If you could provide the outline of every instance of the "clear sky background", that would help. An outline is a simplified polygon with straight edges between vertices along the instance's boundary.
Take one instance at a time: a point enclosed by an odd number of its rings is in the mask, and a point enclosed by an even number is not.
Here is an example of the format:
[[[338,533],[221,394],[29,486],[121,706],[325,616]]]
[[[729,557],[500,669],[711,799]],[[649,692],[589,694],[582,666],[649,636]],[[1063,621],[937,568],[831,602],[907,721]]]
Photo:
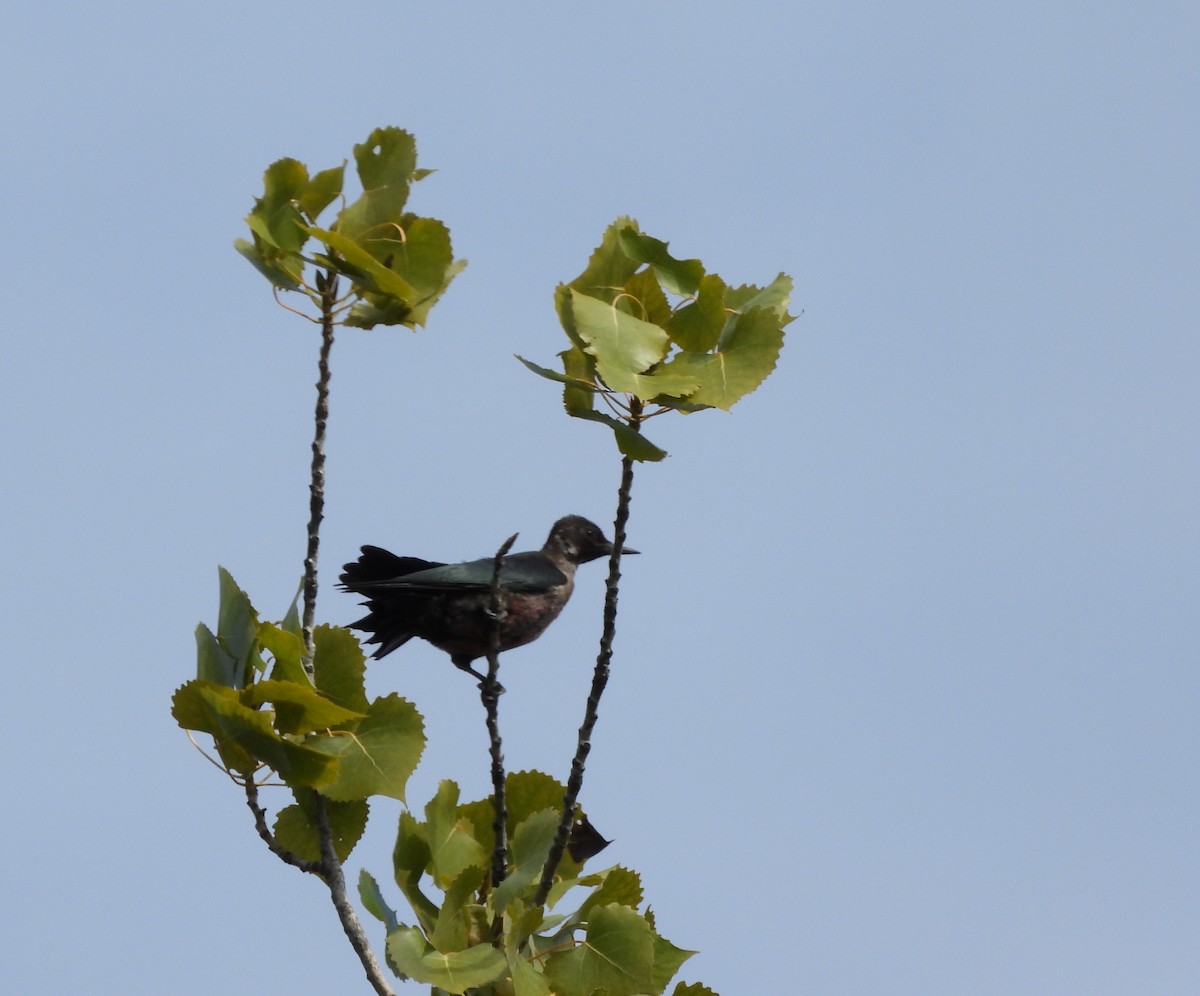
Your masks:
[[[622,213],[735,283],[795,276],[794,322],[777,373],[732,412],[659,419],[654,436],[671,458],[638,468],[622,601],[617,656],[581,798],[611,846],[604,860],[640,869],[663,935],[699,952],[682,973],[729,996],[748,994],[1193,994],[1200,990],[1200,650],[1198,118],[1200,19],[1195,3],[246,3],[113,3],[18,5],[0,33],[6,281],[0,387],[6,420],[0,604],[6,645],[0,987],[5,993],[259,993],[368,991],[322,887],[275,860],[255,835],[241,794],[195,752],[168,715],[171,691],[194,674],[194,625],[216,619],[218,563],[228,567],[268,618],[284,612],[302,569],[316,330],[274,305],[267,283],[230,248],[270,161],[289,154],[317,169],[337,164],[378,125],[410,128],[433,175],[415,188],[411,208],[446,220],[468,266],[423,331],[344,332],[335,347],[320,619],[346,624],[358,609],[331,581],[362,542],[441,560],[489,555],[514,530],[528,549],[566,512],[611,524],[619,466],[609,433],[563,415],[557,390],[512,360],[513,352],[550,364],[565,342],[552,308],[553,285],[578,273],[607,223]],[[502,716],[508,765],[566,775],[600,630],[603,566],[586,566],[568,612],[540,642],[506,657]],[[489,791],[482,714],[473,684],[423,643],[372,667],[371,693],[400,690],[424,711],[432,743],[410,789],[419,807],[448,776],[472,799]],[[349,865],[387,879],[397,806],[383,800]]]

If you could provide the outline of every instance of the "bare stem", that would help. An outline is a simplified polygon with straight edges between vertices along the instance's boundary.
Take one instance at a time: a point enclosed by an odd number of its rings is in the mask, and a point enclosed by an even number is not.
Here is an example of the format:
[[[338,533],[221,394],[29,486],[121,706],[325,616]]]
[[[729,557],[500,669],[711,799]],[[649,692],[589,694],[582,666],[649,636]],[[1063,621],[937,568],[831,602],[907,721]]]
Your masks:
[[[251,776],[247,776],[244,785],[248,805],[254,815],[256,830],[271,851],[283,861],[307,873],[318,874],[321,870],[321,863],[301,858],[277,843],[266,822],[266,814],[258,800],[258,787]]]
[[[335,849],[332,832],[327,815],[324,796],[315,793],[317,823],[321,852],[321,873],[330,891],[331,899],[347,937],[359,958],[369,982],[379,996],[394,996],[394,992],[385,977],[370,947],[365,931],[348,898],[342,866]]]
[[[498,886],[506,876],[508,859],[505,772],[498,718],[498,701],[503,689],[498,680],[500,646],[502,625],[507,614],[506,594],[501,581],[501,571],[504,558],[515,542],[518,534],[512,534],[498,550],[494,559],[490,598],[488,610],[492,623],[489,639],[487,676],[480,686],[481,697],[486,713],[489,738],[493,789],[493,820],[494,846],[492,860],[492,888]],[[501,922],[498,914],[492,930],[495,934]]]
[[[563,801],[559,825],[543,871],[539,887],[533,901],[534,906],[544,905],[552,887],[557,869],[567,845],[574,820],[575,807],[582,787],[586,760],[590,752],[592,733],[598,717],[598,705],[608,680],[615,635],[620,574],[620,561],[625,542],[633,478],[633,459],[627,456],[623,459],[614,530],[613,547],[610,557],[603,617],[603,629],[591,687]],[[642,402],[635,397],[630,402],[630,427],[639,432],[643,408]]]
[[[337,301],[337,276],[331,272],[317,275],[317,284],[320,294],[322,339],[320,349],[314,436],[312,447],[310,490],[310,514],[307,532],[307,549],[304,565],[302,632],[304,644],[303,662],[306,673],[313,678],[314,641],[313,636],[316,600],[318,588],[317,575],[320,524],[323,520],[326,428],[329,411],[330,352],[333,343],[335,322],[334,312]]]

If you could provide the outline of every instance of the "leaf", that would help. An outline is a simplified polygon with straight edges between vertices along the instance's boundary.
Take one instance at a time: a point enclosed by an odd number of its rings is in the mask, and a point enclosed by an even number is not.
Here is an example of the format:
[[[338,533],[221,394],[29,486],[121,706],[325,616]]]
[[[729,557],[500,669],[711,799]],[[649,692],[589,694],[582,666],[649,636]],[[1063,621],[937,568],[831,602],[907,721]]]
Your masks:
[[[691,353],[680,354],[672,363],[693,371],[700,379],[700,388],[686,399],[689,403],[710,405],[727,410],[743,397],[757,388],[774,369],[783,344],[784,337],[778,314],[768,308],[757,307],[737,316],[717,352],[707,355]]]
[[[575,345],[559,354],[566,376],[585,385],[596,385],[597,376],[595,359],[584,351],[582,347]],[[564,407],[569,414],[578,415],[593,410],[596,399],[596,390],[579,384],[565,383],[563,397]]]
[[[672,992],[672,996],[719,996],[716,992],[699,983],[687,984],[680,982]]]
[[[413,181],[420,178],[416,174],[417,151],[414,137],[408,132],[395,127],[376,128],[365,142],[354,146],[356,170],[364,190],[359,198],[339,213],[335,226],[339,233],[356,242],[379,235],[388,226],[399,222]]]
[[[346,801],[376,794],[385,795],[404,801],[405,786],[420,758],[425,742],[422,719],[413,704],[394,693],[377,699],[368,706],[366,716],[354,730],[310,739],[313,748],[339,760],[336,779],[322,787],[322,793],[331,799]]]
[[[656,325],[663,326],[669,319],[672,313],[670,305],[651,267],[638,272],[625,283],[623,295],[614,300],[614,305],[637,317]]]
[[[577,377],[570,376],[538,365],[514,353],[518,360],[533,372],[546,379],[574,387],[582,391],[593,393],[599,389],[595,384]],[[566,354],[558,354],[562,356]]]
[[[301,659],[303,648],[301,638],[296,634],[270,623],[263,623],[259,625],[258,635],[260,644],[274,659],[274,665],[270,672],[271,678],[275,680],[309,684]]]
[[[397,837],[393,852],[394,879],[415,912],[423,928],[432,931],[439,909],[419,888],[420,879],[429,867],[431,857],[426,826],[415,819],[409,811],[405,810],[400,813]]]
[[[620,246],[631,259],[653,266],[656,274],[663,287],[670,292],[685,297],[695,295],[704,272],[704,267],[699,259],[677,260],[668,253],[668,243],[660,241],[642,233],[632,226],[625,226],[619,233]]]
[[[586,920],[589,912],[596,907],[616,903],[636,909],[643,899],[643,890],[640,877],[637,872],[620,866],[615,866],[602,872],[580,878],[577,883],[582,886],[598,886],[581,904],[577,916],[580,921]]]
[[[293,789],[297,803],[282,808],[276,816],[274,834],[278,844],[305,860],[318,861],[321,856],[319,831],[316,824],[315,791],[308,789]],[[333,839],[334,849],[340,861],[345,862],[364,832],[369,817],[369,807],[366,799],[343,802],[326,800],[325,808]]]
[[[258,635],[259,625],[257,615],[248,598],[224,568],[219,568],[220,599],[217,631],[215,635],[202,623],[198,625],[196,632],[198,660],[197,679],[240,689],[249,680],[255,668],[261,669],[263,665],[258,652]]]
[[[620,232],[625,229],[637,230],[637,221],[623,216],[616,219],[604,232],[600,245],[593,251],[583,272],[566,286],[607,302],[613,299],[640,267],[640,263],[630,258],[622,245]]]
[[[448,993],[462,994],[472,987],[482,986],[499,978],[506,968],[506,960],[502,952],[486,942],[478,944],[464,950],[443,954],[430,945],[420,929],[402,926],[388,934],[386,945],[388,955],[399,971],[420,983],[436,986]]]
[[[254,707],[269,703],[274,706],[275,727],[280,734],[298,735],[331,728],[364,718],[363,714],[343,708],[306,683],[265,679],[248,686],[242,692],[241,698],[244,704]]]
[[[511,972],[514,996],[554,996],[546,977],[534,967],[533,961],[514,952],[508,955],[508,964]]]
[[[502,913],[513,900],[522,895],[535,880],[539,880],[556,833],[560,814],[557,808],[542,810],[531,815],[518,826],[512,837],[510,852],[512,866],[503,882],[493,890],[491,901],[492,910]]]
[[[195,680],[184,685],[174,694],[172,713],[181,727],[213,735],[221,759],[230,769],[245,775],[252,774],[259,760],[272,768],[291,786],[315,786],[330,781],[337,770],[336,762],[324,753],[280,737],[272,727],[270,715],[243,705],[236,690],[210,682]]]
[[[662,992],[684,962],[698,952],[680,949],[655,932],[654,941],[654,962],[652,976],[652,992]]]
[[[727,320],[725,301],[726,285],[720,277],[710,273],[701,279],[696,298],[673,312],[664,326],[674,342],[685,350],[695,352],[708,352],[716,346]]]
[[[670,347],[670,339],[662,328],[621,311],[612,305],[572,289],[570,305],[575,326],[587,352],[595,357],[598,371],[605,383],[615,391],[635,391],[633,376],[645,371],[665,358]]]
[[[303,163],[291,158],[283,158],[271,164],[264,173],[264,196],[256,200],[254,208],[245,220],[255,235],[265,243],[286,253],[298,253],[306,240],[302,227],[302,219],[297,203],[309,184],[307,169]]]
[[[482,906],[471,901],[483,884],[486,873],[483,867],[473,865],[466,868],[446,889],[442,906],[438,913],[434,929],[430,935],[431,944],[440,951],[463,950],[479,938],[487,936],[489,928],[486,912]]]
[[[460,817],[458,803],[459,789],[452,780],[444,780],[440,784],[436,796],[426,805],[427,835],[430,852],[429,871],[435,882],[444,888],[469,866],[488,867],[489,853],[476,836],[471,820]]]
[[[668,455],[666,451],[655,445],[642,434],[615,418],[596,411],[571,412],[576,417],[605,424],[613,430],[617,445],[622,454],[638,461],[655,462],[662,460]]]
[[[328,205],[342,193],[344,178],[345,162],[340,166],[327,169],[314,175],[298,198],[300,209],[309,220],[315,221]]]
[[[340,706],[358,713],[364,713],[369,709],[364,684],[366,666],[364,654],[357,638],[347,628],[321,624],[314,629],[314,681],[317,689]]]
[[[389,906],[384,898],[376,880],[370,873],[363,869],[359,873],[358,888],[360,900],[367,911],[384,923],[390,933],[398,928],[398,922],[396,914]]]
[[[756,307],[769,308],[780,318],[780,326],[784,327],[795,319],[786,312],[793,286],[792,278],[781,272],[771,283],[764,288],[748,285],[730,289],[726,294],[725,303],[728,309],[739,312],[746,312]]]
[[[350,237],[339,232],[313,227],[305,227],[307,232],[325,244],[331,251],[330,256],[319,256],[318,260],[350,278],[357,285],[362,285],[365,290],[393,298],[409,309],[418,295],[410,284],[372,255],[370,251]]]
[[[550,954],[545,961],[545,971],[555,992],[562,996],[588,996],[599,988],[604,988],[609,996],[634,996],[662,991],[653,987],[655,951],[654,934],[648,922],[634,910],[618,903],[595,909],[587,926],[585,939],[574,947]]]
[[[299,254],[289,254],[267,249],[266,244],[257,239],[255,244],[239,238],[233,241],[234,249],[245,257],[255,268],[275,286],[285,290],[300,290],[303,268],[303,261]]]

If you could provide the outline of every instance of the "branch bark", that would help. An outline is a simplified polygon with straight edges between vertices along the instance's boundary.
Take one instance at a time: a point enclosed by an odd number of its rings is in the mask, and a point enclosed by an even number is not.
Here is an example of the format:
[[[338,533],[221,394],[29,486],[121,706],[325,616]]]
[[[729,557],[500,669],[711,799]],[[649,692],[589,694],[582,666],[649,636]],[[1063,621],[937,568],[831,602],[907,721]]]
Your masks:
[[[591,738],[598,716],[598,706],[609,677],[616,623],[620,573],[620,561],[625,542],[633,478],[633,459],[627,456],[623,460],[614,528],[613,549],[610,556],[603,619],[603,631],[584,718],[578,733],[577,745],[563,801],[559,825],[533,901],[534,906],[544,905],[552,887],[557,869],[567,845],[574,821],[575,808],[582,786],[586,761],[591,749]],[[643,406],[639,399],[633,397],[630,404],[631,429],[639,431]]]

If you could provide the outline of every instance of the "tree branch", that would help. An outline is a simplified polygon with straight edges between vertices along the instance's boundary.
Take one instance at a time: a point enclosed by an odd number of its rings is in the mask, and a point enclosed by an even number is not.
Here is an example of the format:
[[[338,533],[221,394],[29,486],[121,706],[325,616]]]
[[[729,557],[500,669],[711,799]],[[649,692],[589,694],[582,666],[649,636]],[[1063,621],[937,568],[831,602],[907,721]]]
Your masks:
[[[501,582],[501,571],[504,558],[513,545],[518,534],[512,534],[498,550],[494,558],[490,597],[488,612],[492,622],[489,638],[487,677],[480,684],[481,697],[486,713],[493,788],[493,821],[494,843],[492,862],[492,888],[497,887],[506,877],[508,860],[507,821],[504,760],[498,718],[498,701],[503,689],[498,680],[500,644],[502,626],[507,614],[507,597]],[[498,911],[493,927],[494,934],[502,921]]]
[[[582,787],[586,760],[590,752],[592,733],[598,717],[598,705],[608,680],[615,634],[620,574],[620,561],[625,542],[633,478],[633,459],[627,456],[623,458],[614,530],[613,548],[610,556],[603,619],[603,630],[592,683],[564,797],[559,825],[532,905],[544,905],[552,887],[557,869],[567,845],[574,820],[575,807]],[[643,410],[642,402],[635,397],[631,399],[630,410],[631,428],[638,432]]]
[[[317,274],[316,280],[320,295],[322,339],[319,357],[314,439],[312,445],[310,489],[310,515],[307,532],[307,549],[304,565],[302,634],[304,643],[303,663],[306,672],[312,679],[314,648],[313,634],[317,591],[317,569],[320,525],[323,519],[324,492],[325,441],[329,409],[330,353],[334,337],[334,311],[337,299],[337,276],[333,273]]]
[[[266,823],[266,814],[258,799],[258,787],[251,776],[247,776],[244,785],[247,803],[254,816],[256,830],[271,851],[284,862],[310,874],[318,874],[322,871],[321,862],[304,859],[279,845]]]
[[[385,977],[372,951],[364,930],[348,898],[342,866],[335,849],[331,827],[328,820],[324,797],[317,791],[315,797],[317,824],[322,855],[320,873],[329,889],[332,901],[347,937],[359,958],[369,982],[379,996],[394,996],[394,992]]]

